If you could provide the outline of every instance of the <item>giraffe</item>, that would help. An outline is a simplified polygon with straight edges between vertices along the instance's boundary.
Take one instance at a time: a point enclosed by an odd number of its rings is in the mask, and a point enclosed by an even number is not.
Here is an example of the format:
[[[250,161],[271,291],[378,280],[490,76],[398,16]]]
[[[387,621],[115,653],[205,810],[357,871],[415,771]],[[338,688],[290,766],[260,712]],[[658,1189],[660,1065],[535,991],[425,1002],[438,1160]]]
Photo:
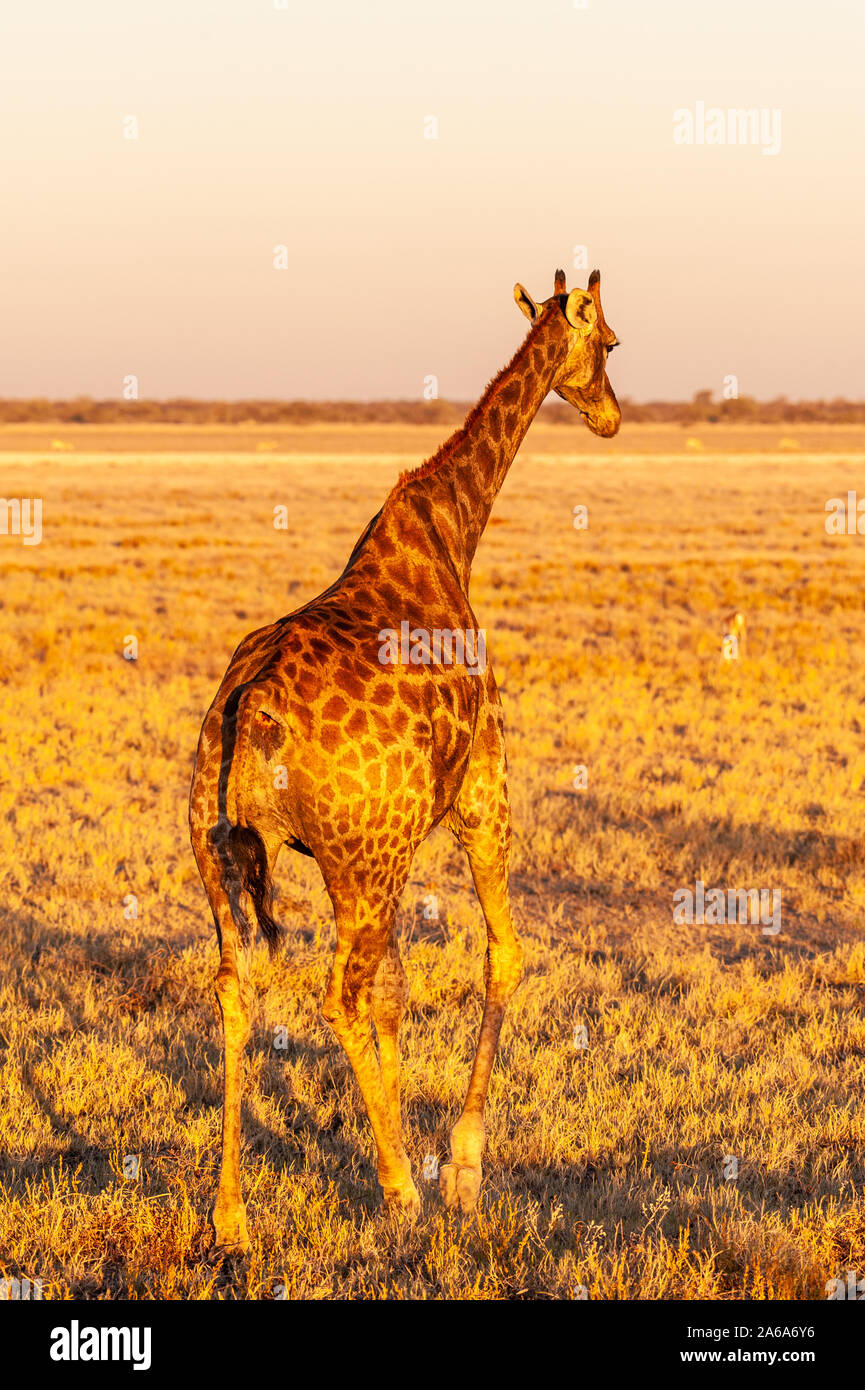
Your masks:
[[[485,1100],[506,1006],[523,974],[523,950],[511,917],[508,882],[510,823],[501,701],[487,662],[432,661],[422,636],[434,628],[453,637],[478,633],[469,598],[470,567],[497,493],[534,416],[551,389],[576,408],[596,435],[610,437],[620,428],[620,410],[604,368],[617,339],[603,317],[598,271],[590,275],[588,290],[566,290],[565,274],[556,271],[553,296],[538,304],[519,283],[513,297],[532,325],[524,341],[455,433],[421,467],[402,475],[355,545],[342,575],[317,598],[240,642],[202,725],[190,795],[189,818],[193,849],[215,922],[221,958],[214,985],[223,1023],[224,1060],[221,1169],[212,1215],[215,1259],[250,1248],[240,1174],[242,1072],[253,1007],[249,971],[257,926],[274,952],[282,930],[273,915],[271,877],[283,845],[316,858],[334,911],[337,944],[321,1013],[349,1057],[373,1131],[384,1203],[394,1213],[416,1216],[421,1205],[402,1140],[398,1032],[409,994],[395,934],[395,914],[417,847],[438,823],[448,827],[465,849],[486,925],[485,1005],[465,1103],[450,1135],[450,1160],[440,1169],[439,1186],[445,1205],[472,1211],[481,1185]],[[387,636],[409,633],[409,661],[386,658]]]

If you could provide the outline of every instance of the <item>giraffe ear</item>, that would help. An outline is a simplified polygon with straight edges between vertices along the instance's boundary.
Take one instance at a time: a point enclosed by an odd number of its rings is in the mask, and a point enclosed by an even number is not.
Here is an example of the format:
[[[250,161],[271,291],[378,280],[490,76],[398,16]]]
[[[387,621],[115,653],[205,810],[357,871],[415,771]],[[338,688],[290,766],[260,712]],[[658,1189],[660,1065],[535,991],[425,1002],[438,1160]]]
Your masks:
[[[514,297],[516,302],[525,316],[533,322],[536,321],[540,313],[540,308],[521,284],[517,283],[514,287]]]
[[[596,324],[598,316],[593,296],[589,293],[575,288],[569,294],[566,301],[564,311],[569,324],[579,332],[581,336],[587,336]]]

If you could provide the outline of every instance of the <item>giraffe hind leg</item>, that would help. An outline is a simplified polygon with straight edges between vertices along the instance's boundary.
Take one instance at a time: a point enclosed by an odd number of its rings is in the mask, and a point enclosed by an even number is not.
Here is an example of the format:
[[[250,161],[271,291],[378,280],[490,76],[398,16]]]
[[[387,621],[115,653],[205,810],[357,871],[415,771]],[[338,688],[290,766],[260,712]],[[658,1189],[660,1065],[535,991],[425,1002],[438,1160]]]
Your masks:
[[[193,848],[216,925],[220,949],[220,962],[214,987],[222,1021],[224,1066],[220,1173],[217,1196],[210,1216],[216,1237],[209,1258],[217,1262],[226,1256],[244,1254],[250,1246],[241,1183],[240,1151],[242,1134],[241,1112],[244,1083],[244,1059],[251,1026],[253,993],[248,975],[254,944],[254,926],[258,922],[272,949],[280,931],[272,916],[271,876],[278,846],[267,847],[261,836],[249,827],[235,827],[220,839],[195,825],[192,834]]]
[[[371,992],[371,1011],[378,1041],[379,1059],[383,1085],[396,1127],[400,1131],[402,1122],[401,1111],[399,1069],[399,1029],[408,999],[408,984],[398,951],[395,930],[392,926],[388,945],[377,970]]]
[[[476,763],[462,789],[451,825],[465,849],[488,932],[484,971],[486,995],[481,1027],[468,1090],[461,1114],[451,1132],[451,1161],[440,1169],[440,1191],[447,1207],[459,1205],[466,1214],[477,1204],[482,1176],[482,1158],[485,1142],[484,1108],[506,1008],[522,977],[524,952],[511,917],[508,875],[510,840],[510,819],[503,746],[499,730],[499,741]]]
[[[211,1260],[220,1260],[224,1255],[244,1254],[249,1247],[245,1208],[242,1194],[240,1165],[241,1111],[244,1082],[244,1054],[250,1031],[252,1011],[252,991],[249,979],[249,968],[252,946],[238,920],[237,908],[223,881],[222,862],[215,852],[196,845],[196,855],[217,929],[220,948],[220,962],[215,982],[215,993],[222,1021],[223,1041],[223,1096],[220,1169],[217,1195],[211,1215],[216,1240],[210,1254]]]
[[[412,1178],[411,1169],[402,1138],[397,1065],[397,1030],[405,998],[402,968],[396,968],[392,921],[399,892],[389,895],[387,903],[359,890],[349,893],[344,889],[332,894],[337,928],[337,947],[322,1012],[345,1051],[360,1088],[377,1147],[379,1180],[388,1209],[414,1217],[420,1210],[420,1198]],[[371,1023],[375,1022],[381,1057],[376,1056]]]

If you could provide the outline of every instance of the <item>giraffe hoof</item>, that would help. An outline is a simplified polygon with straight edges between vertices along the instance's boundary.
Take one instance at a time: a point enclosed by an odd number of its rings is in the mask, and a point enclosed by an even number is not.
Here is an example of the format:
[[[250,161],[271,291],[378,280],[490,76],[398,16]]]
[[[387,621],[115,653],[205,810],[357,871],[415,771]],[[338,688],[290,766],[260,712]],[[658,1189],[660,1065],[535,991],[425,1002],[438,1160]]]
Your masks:
[[[214,1212],[213,1220],[215,1240],[208,1254],[209,1261],[214,1264],[221,1264],[226,1258],[244,1256],[251,1247],[246,1225],[245,1213],[242,1209],[239,1214],[221,1220]]]
[[[389,1215],[393,1215],[400,1219],[413,1221],[421,1215],[421,1200],[418,1192],[413,1182],[407,1187],[390,1193],[385,1192],[384,1203]]]
[[[249,1252],[250,1243],[248,1239],[227,1243],[217,1242],[211,1247],[206,1256],[207,1262],[215,1266],[221,1265],[229,1260],[243,1257]]]
[[[449,1162],[441,1167],[439,1177],[440,1191],[445,1205],[449,1208],[460,1206],[464,1214],[470,1214],[476,1207],[481,1185],[481,1169]]]

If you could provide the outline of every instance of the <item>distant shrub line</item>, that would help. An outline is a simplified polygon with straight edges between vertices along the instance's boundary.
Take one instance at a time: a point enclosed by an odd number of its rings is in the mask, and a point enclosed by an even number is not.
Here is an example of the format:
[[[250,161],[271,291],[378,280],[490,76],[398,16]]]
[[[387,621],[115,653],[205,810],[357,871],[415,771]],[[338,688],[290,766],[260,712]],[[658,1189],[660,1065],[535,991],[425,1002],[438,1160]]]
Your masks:
[[[164,400],[94,400],[88,396],[68,400],[28,399],[0,399],[0,423],[220,425],[297,425],[321,423],[461,424],[472,403],[438,400],[329,401],[275,400],[210,401],[182,397]],[[621,402],[626,421],[690,425],[696,423],[813,423],[865,424],[865,403],[844,400],[790,401],[785,397],[763,402],[747,396],[716,402],[709,391],[699,391],[690,402],[653,401],[639,404],[626,398]],[[541,417],[548,424],[574,424],[572,408],[556,401],[545,404]]]

